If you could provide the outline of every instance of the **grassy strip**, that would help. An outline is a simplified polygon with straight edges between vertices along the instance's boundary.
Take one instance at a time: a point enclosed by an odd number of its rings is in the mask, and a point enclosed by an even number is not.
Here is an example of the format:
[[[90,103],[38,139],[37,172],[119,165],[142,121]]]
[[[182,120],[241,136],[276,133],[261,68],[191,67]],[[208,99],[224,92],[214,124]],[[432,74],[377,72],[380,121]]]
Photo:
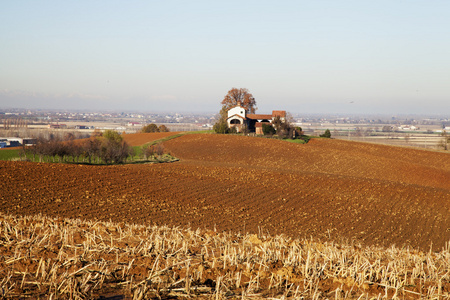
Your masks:
[[[160,156],[153,156],[147,159],[143,159],[143,158],[136,155],[132,158],[128,156],[127,160],[122,163],[111,163],[107,164],[102,161],[97,157],[92,158],[91,164],[88,162],[86,158],[81,157],[81,156],[74,160],[72,157],[68,157],[66,156],[60,160],[59,157],[44,156],[42,162],[37,155],[34,160],[32,155],[28,155],[26,158],[17,156],[6,160],[19,161],[37,162],[52,163],[58,163],[71,164],[84,165],[107,166],[115,165],[138,164],[167,163],[179,161],[179,159],[168,154],[164,154]]]
[[[146,146],[150,146],[162,143],[169,140],[177,138],[183,135],[184,135],[188,133],[180,133],[171,136],[165,137],[161,139],[156,140],[146,143],[143,145],[137,147],[141,147],[141,148]]]
[[[174,162],[180,160],[168,154],[165,154],[160,157],[153,157],[147,160],[143,159],[143,152],[142,148],[145,146],[149,146],[158,144],[163,142],[169,140],[176,138],[185,134],[191,134],[190,133],[182,133],[167,137],[147,143],[142,146],[133,146],[133,156],[128,157],[127,161],[123,164],[134,164],[155,163]],[[26,159],[22,157],[20,157],[18,149],[2,149],[0,152],[0,160],[23,160],[35,162],[39,162],[39,157],[37,154],[33,160],[33,155],[27,155]],[[70,161],[67,157],[63,159],[62,163],[71,163],[93,165],[107,165],[103,163],[88,163],[80,160],[81,156],[74,162]],[[50,162],[51,159],[54,162],[60,162],[57,157],[50,158],[46,156],[44,161]]]
[[[0,152],[0,160],[9,160],[14,159],[19,157],[19,150],[17,149],[1,149]]]
[[[133,155],[132,160],[136,162],[133,163],[140,163],[144,162],[145,164],[145,160],[142,160],[143,155],[144,156],[143,152],[143,148],[159,144],[164,142],[181,136],[187,133],[181,133],[174,135],[170,136],[160,139],[146,143],[140,146],[133,146]],[[169,162],[178,161],[178,159],[174,157],[169,154],[164,154],[169,157],[170,157]],[[155,162],[157,161],[152,161]]]
[[[302,144],[307,144],[310,140],[314,138],[318,138],[319,137],[311,136],[304,135],[300,137],[295,139],[282,139],[285,141],[293,143]]]
[[[41,161],[38,154],[34,156],[30,154],[25,157],[19,155],[20,150],[14,149],[9,150],[0,150],[0,160],[19,161],[39,162],[54,163],[78,164],[87,165],[115,165],[113,164],[106,164],[102,162],[98,161],[98,157],[93,157],[91,163],[87,162],[87,158],[80,156],[76,158],[69,156],[64,156],[62,159],[56,156],[43,156]],[[179,160],[178,158],[174,157],[169,154],[164,154],[160,156],[155,155],[147,159],[143,159],[142,148],[138,146],[133,147],[134,151],[133,157],[129,156],[125,162],[120,164],[136,164],[157,163],[161,163],[174,162]]]
[[[185,134],[211,134],[216,132],[213,130],[201,130],[199,131],[189,131],[182,133]]]
[[[300,144],[304,144],[309,143],[307,142],[310,140],[306,141],[302,139],[283,139],[283,141],[286,141],[291,143]]]

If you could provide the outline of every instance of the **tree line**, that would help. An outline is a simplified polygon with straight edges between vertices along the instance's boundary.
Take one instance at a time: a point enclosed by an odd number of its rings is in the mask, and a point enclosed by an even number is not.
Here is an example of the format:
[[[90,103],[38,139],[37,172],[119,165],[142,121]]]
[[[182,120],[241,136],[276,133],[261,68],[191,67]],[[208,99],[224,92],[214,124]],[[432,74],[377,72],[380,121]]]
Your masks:
[[[62,139],[55,137],[51,137],[48,139],[38,138],[36,144],[30,147],[23,147],[23,155],[33,158],[33,161],[46,162],[69,162],[78,163],[80,162],[109,164],[114,163],[122,163],[126,161],[128,157],[132,157],[134,153],[133,148],[128,145],[120,134],[113,130],[107,130],[102,133],[98,132],[93,137],[82,140],[75,140],[73,135],[69,135]]]
[[[1,122],[3,125],[3,129],[10,129],[14,127],[15,128],[24,128],[28,127],[28,121],[22,118],[13,118],[15,119],[10,118],[6,118]]]

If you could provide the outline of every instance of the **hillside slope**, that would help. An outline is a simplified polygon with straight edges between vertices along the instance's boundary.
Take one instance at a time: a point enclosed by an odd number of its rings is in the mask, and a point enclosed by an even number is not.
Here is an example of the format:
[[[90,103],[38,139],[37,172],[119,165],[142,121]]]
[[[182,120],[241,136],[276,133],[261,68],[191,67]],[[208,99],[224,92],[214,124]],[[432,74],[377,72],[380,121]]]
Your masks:
[[[387,245],[391,243],[420,245],[425,248],[436,242],[440,246],[450,239],[450,154],[371,144],[325,139],[314,139],[306,145],[291,144],[283,141],[237,136],[211,135],[192,135],[169,141],[165,145],[186,164],[222,167],[235,172],[233,177],[237,179],[235,190],[242,186],[249,191],[259,184],[264,185],[260,189],[261,199],[253,199],[255,216],[267,214],[267,218],[280,227],[285,227],[285,232],[292,232],[299,228],[298,233],[318,234],[334,234]],[[273,202],[277,197],[285,200],[266,211],[262,211],[270,205],[267,200]],[[238,171],[244,170],[248,173],[239,179]],[[284,231],[277,230],[275,225],[274,230],[279,233]],[[262,217],[256,217],[260,223]],[[246,199],[242,203],[251,201]]]
[[[428,250],[431,244],[438,251],[450,240],[450,171],[448,154],[333,140],[314,140],[305,146],[274,140],[234,136],[198,134],[182,136],[164,143],[166,149],[181,159],[178,163],[149,165],[91,166],[13,162],[0,162],[0,208],[2,212],[23,215],[40,213],[51,216],[74,217],[99,220],[188,227],[235,231],[280,233],[296,237],[314,237],[328,239],[355,239],[363,244],[396,245],[407,245]]]
[[[311,173],[331,174],[390,181],[395,182],[450,189],[450,154],[435,152],[339,140],[321,139],[314,139],[305,145],[294,144],[276,140],[238,136],[214,135],[190,135],[165,143],[172,153],[179,158],[203,163],[208,162],[247,168],[262,168],[268,170],[291,171],[304,174]]]

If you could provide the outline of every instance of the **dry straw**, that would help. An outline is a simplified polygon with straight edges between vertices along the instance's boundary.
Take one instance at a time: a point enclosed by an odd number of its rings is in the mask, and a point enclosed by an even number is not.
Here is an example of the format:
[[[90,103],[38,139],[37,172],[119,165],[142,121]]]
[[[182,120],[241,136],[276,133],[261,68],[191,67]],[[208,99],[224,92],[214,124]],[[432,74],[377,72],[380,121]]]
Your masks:
[[[450,244],[439,252],[423,252],[412,249],[362,247],[348,243],[321,242],[310,240],[296,240],[280,236],[246,235],[154,226],[150,227],[137,225],[50,218],[39,216],[18,217],[0,214],[0,297],[5,298],[25,298],[82,299],[118,296],[126,299],[171,298],[246,299],[272,298],[277,299],[450,299]]]

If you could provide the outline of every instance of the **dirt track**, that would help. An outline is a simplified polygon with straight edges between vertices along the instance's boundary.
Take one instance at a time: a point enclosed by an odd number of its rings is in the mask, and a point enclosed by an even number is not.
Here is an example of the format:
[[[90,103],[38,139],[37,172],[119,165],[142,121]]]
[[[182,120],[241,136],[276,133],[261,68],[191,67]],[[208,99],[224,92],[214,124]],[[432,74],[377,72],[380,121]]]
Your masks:
[[[356,239],[365,244],[406,245],[428,249],[433,243],[433,249],[440,250],[450,238],[450,158],[449,154],[334,140],[312,140],[307,146],[273,140],[235,136],[196,134],[183,136],[166,142],[165,147],[182,161],[168,164],[109,166],[90,166],[34,163],[0,162],[0,210],[6,213],[21,214],[36,214],[152,224],[163,224],[240,231],[282,233],[294,236],[306,236]]]

